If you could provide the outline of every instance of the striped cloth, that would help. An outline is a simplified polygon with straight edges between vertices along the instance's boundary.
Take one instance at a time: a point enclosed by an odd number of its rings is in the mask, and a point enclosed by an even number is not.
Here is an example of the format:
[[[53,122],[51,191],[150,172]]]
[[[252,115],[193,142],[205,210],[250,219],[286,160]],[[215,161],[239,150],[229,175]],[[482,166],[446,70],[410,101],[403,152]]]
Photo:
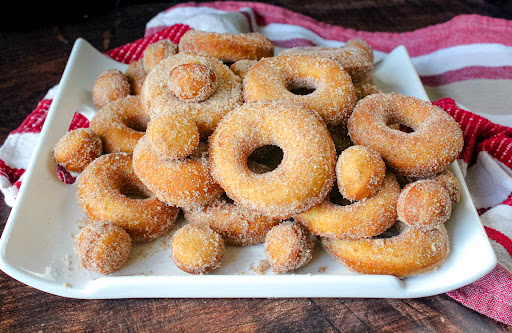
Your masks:
[[[512,325],[512,130],[512,116],[508,107],[512,102],[512,44],[512,21],[472,15],[458,16],[445,23],[405,33],[364,32],[325,24],[283,8],[256,2],[213,2],[200,4],[192,3],[180,4],[160,13],[148,22],[145,37],[106,53],[117,61],[127,63],[140,58],[146,46],[158,40],[167,38],[177,43],[184,32],[193,29],[231,33],[256,31],[267,35],[276,46],[276,51],[295,46],[340,46],[351,37],[365,40],[374,48],[376,62],[397,46],[405,45],[431,100],[450,114],[460,124],[465,136],[465,147],[458,160],[464,175],[474,203],[500,263],[493,271],[481,279],[467,286],[446,294],[468,307],[501,322]],[[0,150],[0,188],[8,205],[13,205],[26,168],[57,87],[54,87],[20,126],[9,135]],[[87,119],[77,114],[69,129],[88,126]]]

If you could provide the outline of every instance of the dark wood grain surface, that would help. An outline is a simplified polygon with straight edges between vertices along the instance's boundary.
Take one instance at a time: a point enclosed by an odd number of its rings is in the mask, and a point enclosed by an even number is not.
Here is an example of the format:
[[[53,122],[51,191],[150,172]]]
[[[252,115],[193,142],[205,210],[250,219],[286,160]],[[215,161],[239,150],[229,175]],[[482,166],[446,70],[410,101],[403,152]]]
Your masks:
[[[512,332],[512,328],[466,308],[445,295],[414,299],[301,298],[297,299],[152,299],[84,300],[69,299],[47,294],[27,286],[0,272],[0,332],[74,331],[85,332],[108,331],[161,331],[165,329],[176,331],[290,332],[300,331],[323,332],[339,331],[426,332]],[[24,8],[21,4],[11,17],[15,23],[2,22],[0,37],[0,143],[19,125],[45,95],[48,90],[59,82],[75,39],[82,36],[98,49],[104,51],[133,41],[143,36],[145,25],[154,15],[174,4],[122,0],[117,2],[93,1],[74,9],[66,4],[67,15],[56,15],[53,7],[46,4]],[[471,13],[511,19],[510,2],[477,0],[469,1],[415,1],[355,0],[337,1],[327,0],[298,2],[274,0],[273,4],[307,15],[324,22],[361,30],[398,32],[411,30],[446,21],[457,15]],[[0,231],[4,227],[11,209],[1,200],[0,205]]]

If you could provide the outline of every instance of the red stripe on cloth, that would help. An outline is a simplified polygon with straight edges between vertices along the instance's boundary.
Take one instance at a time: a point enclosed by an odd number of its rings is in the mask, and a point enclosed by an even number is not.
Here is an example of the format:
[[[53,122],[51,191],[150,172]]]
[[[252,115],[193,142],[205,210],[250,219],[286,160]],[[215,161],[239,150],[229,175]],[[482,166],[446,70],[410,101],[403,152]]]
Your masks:
[[[132,61],[142,59],[144,50],[147,46],[159,40],[168,39],[177,44],[184,33],[192,29],[188,26],[183,24],[177,24],[172,26],[166,27],[159,31],[137,40],[106,52],[108,56],[117,61],[127,64],[131,63]]]
[[[50,106],[52,101],[51,99],[42,99],[38,104],[34,110],[29,114],[18,128],[11,132],[11,134],[20,133],[40,133],[48,112]]]
[[[447,295],[458,301],[464,305],[474,310],[484,314],[496,320],[508,325],[512,325],[512,274],[502,266],[499,263],[490,273],[477,281],[469,285],[447,293]]]
[[[0,175],[2,175],[6,177],[11,184],[13,184],[18,181],[18,179],[22,176],[25,171],[25,169],[20,169],[9,167],[4,161],[0,159]]]
[[[489,238],[495,241],[505,248],[505,249],[511,257],[512,259],[512,240],[504,234],[497,230],[486,226],[484,226],[484,228]]]
[[[368,42],[375,50],[389,52],[399,45],[404,45],[411,56],[416,56],[430,53],[437,50],[453,46],[480,43],[497,43],[512,46],[512,22],[508,20],[477,15],[460,15],[446,22],[409,32],[399,33],[371,32],[360,31],[327,24],[306,16],[285,9],[281,7],[257,2],[217,1],[219,2],[197,3],[192,2],[180,4],[170,8],[166,12],[181,7],[197,7],[204,6],[227,11],[237,11],[249,7],[254,11],[257,24],[263,27],[272,23],[290,24],[304,27],[314,32],[323,38],[327,39],[345,41],[351,38],[360,38]]]
[[[475,79],[512,79],[512,66],[489,67],[481,66],[470,66],[455,70],[445,72],[439,75],[427,76],[422,76],[421,79],[422,83],[427,86],[439,86],[461,81]]]
[[[512,169],[512,128],[493,123],[482,117],[465,110],[458,108],[454,100],[449,98],[443,98],[432,103],[448,112],[459,124],[464,134],[464,147],[460,156],[468,165],[472,165],[476,161],[476,157],[480,151],[485,151],[508,167]]]
[[[89,121],[86,117],[79,113],[75,113],[70,125],[68,131],[71,131],[80,128],[85,128],[89,127]]]
[[[68,184],[72,184],[76,181],[76,177],[75,177],[66,169],[61,165],[59,164],[57,164],[56,169],[57,176],[63,183]]]

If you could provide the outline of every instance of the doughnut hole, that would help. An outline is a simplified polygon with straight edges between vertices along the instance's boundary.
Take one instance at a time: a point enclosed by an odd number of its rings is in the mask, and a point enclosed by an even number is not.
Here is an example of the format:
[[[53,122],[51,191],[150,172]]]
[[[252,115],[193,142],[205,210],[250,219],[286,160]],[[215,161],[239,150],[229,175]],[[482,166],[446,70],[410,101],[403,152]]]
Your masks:
[[[461,194],[461,188],[459,183],[455,175],[448,170],[446,170],[441,173],[431,178],[431,180],[438,182],[445,187],[449,194],[452,202],[452,207],[457,204],[460,200]]]
[[[364,146],[356,145],[344,150],[339,156],[336,167],[337,181],[340,193],[346,198],[353,201],[361,200],[375,193],[382,183],[384,178],[386,169],[385,164],[379,153],[372,149]]]
[[[148,73],[159,63],[164,59],[177,53],[178,53],[178,46],[168,39],[164,39],[151,44],[147,46],[143,53],[143,57],[142,59],[144,68],[146,73]]]
[[[119,70],[115,69],[110,69],[102,72],[95,82],[92,89],[92,98],[93,102],[98,108],[102,108],[109,103],[118,99],[129,95],[131,90],[130,84],[126,75]]]
[[[91,130],[87,128],[78,128],[67,133],[58,141],[53,150],[54,160],[69,171],[81,173],[86,166],[102,154],[102,143],[100,137]]]
[[[206,100],[215,92],[217,85],[217,80],[215,72],[206,66],[198,63],[191,63],[177,66],[170,71],[169,78],[168,87],[175,96],[183,100],[193,102],[200,102]]]
[[[220,264],[225,252],[225,247],[224,242],[220,235],[207,226],[198,226],[187,224],[178,230],[173,236],[171,243],[171,250],[172,258],[178,268],[188,273],[195,274],[205,274],[220,266]]]
[[[147,128],[146,134],[152,147],[163,156],[170,159],[179,159],[190,155],[197,147],[199,143],[200,135],[197,127],[194,121],[184,115],[171,112],[165,112],[157,115],[149,124]]]
[[[266,236],[264,246],[266,258],[274,271],[279,273],[283,273],[295,270],[308,263],[312,258],[312,252],[314,244],[310,237],[310,233],[303,226],[291,221],[286,221],[270,229]]]
[[[122,267],[127,261],[131,247],[131,239],[127,232],[121,227],[111,222],[105,221],[93,221],[83,229],[75,238],[74,252],[81,262],[84,268],[103,274],[108,275]]]
[[[398,199],[397,209],[398,219],[402,222],[412,227],[422,230],[431,230],[447,221],[450,217],[452,209],[452,202],[448,191],[438,182],[430,180],[419,180],[406,186],[401,192]]]

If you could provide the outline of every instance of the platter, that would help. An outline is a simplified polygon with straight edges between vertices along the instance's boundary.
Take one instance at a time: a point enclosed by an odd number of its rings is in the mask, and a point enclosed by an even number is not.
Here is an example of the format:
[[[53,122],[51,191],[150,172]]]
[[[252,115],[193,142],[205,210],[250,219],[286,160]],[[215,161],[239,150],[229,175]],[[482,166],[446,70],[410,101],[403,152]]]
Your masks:
[[[51,152],[54,145],[66,132],[75,112],[79,112],[90,119],[96,111],[91,98],[91,89],[98,75],[105,70],[115,68],[125,71],[127,65],[116,62],[99,52],[83,39],[78,39],[74,46],[46,120],[17,198],[0,240],[0,269],[12,277],[30,286],[49,293],[65,297],[91,299],[143,298],[270,297],[358,297],[403,298],[422,297],[446,292],[468,284],[482,277],[495,267],[496,259],[469,195],[460,170],[456,162],[450,167],[462,185],[462,197],[446,225],[450,238],[451,251],[446,261],[434,272],[402,279],[381,275],[363,275],[352,272],[329,256],[316,241],[312,262],[297,271],[287,274],[275,274],[269,268],[262,273],[261,264],[265,258],[262,245],[243,247],[229,246],[220,268],[207,275],[190,275],[178,269],[172,261],[169,244],[174,231],[185,222],[182,217],[170,233],[150,243],[134,245],[127,264],[113,274],[106,276],[83,269],[73,252],[74,237],[85,224],[85,216],[78,206],[75,198],[76,184],[66,185],[57,178]],[[385,92],[396,92],[428,100],[427,95],[404,47],[398,47],[375,65],[374,76],[377,85]]]

